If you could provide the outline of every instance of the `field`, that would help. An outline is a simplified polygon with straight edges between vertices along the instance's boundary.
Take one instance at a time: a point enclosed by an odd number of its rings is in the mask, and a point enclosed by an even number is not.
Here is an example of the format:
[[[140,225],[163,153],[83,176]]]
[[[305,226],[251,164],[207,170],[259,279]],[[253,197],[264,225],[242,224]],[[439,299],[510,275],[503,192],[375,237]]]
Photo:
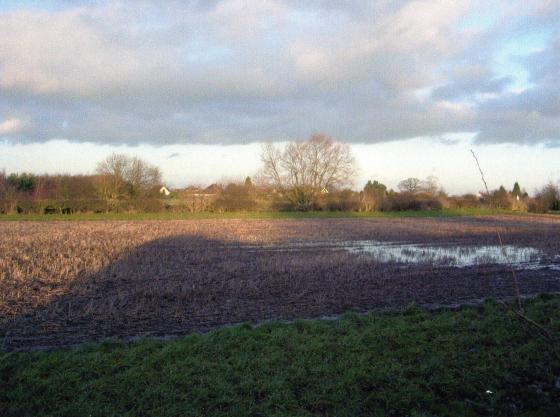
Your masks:
[[[550,417],[560,415],[560,360],[552,352],[551,345],[505,311],[496,302],[486,302],[479,306],[450,311],[426,312],[412,307],[401,313],[346,314],[334,321],[297,321],[292,324],[270,323],[254,328],[246,325],[214,331],[203,335],[191,335],[173,341],[143,340],[128,344],[107,341],[99,345],[88,344],[69,350],[0,353],[0,414],[5,417],[60,416],[276,416],[375,416],[410,417],[513,416]],[[560,297],[547,296],[524,302],[524,308],[528,316],[556,332],[560,333]]]
[[[236,211],[214,212],[209,211],[193,212],[125,212],[89,213],[57,214],[6,214],[0,215],[0,221],[69,221],[138,220],[190,220],[213,219],[295,219],[318,218],[368,218],[433,217],[479,216],[496,215],[507,215],[526,216],[525,212],[514,212],[510,210],[482,208],[456,208],[454,209],[408,211],[365,211],[361,212],[351,211],[310,211],[306,212],[294,211]]]
[[[270,320],[331,317],[348,311],[363,312],[370,310],[401,309],[412,303],[429,308],[478,301],[487,297],[510,298],[516,293],[510,268],[515,267],[521,296],[560,292],[560,220],[557,216],[525,216],[353,218],[313,219],[216,219],[151,221],[0,222],[0,339],[3,349],[13,350],[62,347],[111,337],[127,340],[148,336],[171,337],[245,322],[258,323]],[[504,247],[497,245],[497,229],[503,240]]]

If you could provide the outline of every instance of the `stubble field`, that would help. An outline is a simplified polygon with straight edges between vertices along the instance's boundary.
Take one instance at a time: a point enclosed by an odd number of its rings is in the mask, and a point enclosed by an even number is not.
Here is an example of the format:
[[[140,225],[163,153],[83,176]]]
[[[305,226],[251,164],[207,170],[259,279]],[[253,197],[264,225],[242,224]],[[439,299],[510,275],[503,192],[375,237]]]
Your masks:
[[[515,295],[511,270],[515,268],[521,295],[560,291],[560,222],[557,218],[540,216],[442,218],[250,220],[48,222],[0,222],[0,342],[4,349],[29,349],[70,345],[112,337],[170,336],[206,330],[236,323],[330,316],[349,311],[402,308],[413,302],[419,305],[432,306],[463,303],[488,297],[505,298]],[[502,236],[504,247],[497,244],[497,229]]]

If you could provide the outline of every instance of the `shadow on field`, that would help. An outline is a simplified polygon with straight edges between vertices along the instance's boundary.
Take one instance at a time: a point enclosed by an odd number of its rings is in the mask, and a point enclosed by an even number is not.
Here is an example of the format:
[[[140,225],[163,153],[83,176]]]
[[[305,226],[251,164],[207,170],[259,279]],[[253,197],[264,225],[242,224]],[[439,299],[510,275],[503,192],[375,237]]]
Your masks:
[[[147,335],[166,336],[208,330],[216,327],[248,321],[257,322],[272,319],[308,318],[339,314],[349,310],[359,311],[407,306],[411,301],[421,305],[458,303],[489,296],[508,297],[513,293],[510,275],[506,266],[490,266],[465,268],[435,267],[428,265],[405,266],[395,263],[380,263],[339,250],[318,247],[304,252],[272,250],[268,247],[237,242],[207,239],[196,235],[179,235],[151,241],[122,254],[118,260],[93,274],[79,276],[65,287],[63,294],[38,307],[0,322],[0,342],[6,350],[64,346],[111,337],[128,339]],[[560,280],[541,271],[518,271],[522,294],[534,294],[547,291],[560,291]]]

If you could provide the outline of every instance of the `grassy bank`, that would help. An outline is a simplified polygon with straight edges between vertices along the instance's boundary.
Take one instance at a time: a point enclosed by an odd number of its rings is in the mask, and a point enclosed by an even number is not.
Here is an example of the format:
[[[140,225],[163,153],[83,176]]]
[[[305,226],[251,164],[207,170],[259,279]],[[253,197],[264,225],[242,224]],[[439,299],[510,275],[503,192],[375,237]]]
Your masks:
[[[269,211],[257,212],[229,212],[219,213],[215,212],[181,213],[160,212],[150,213],[82,213],[66,215],[58,214],[16,214],[0,215],[0,221],[43,221],[62,220],[66,221],[117,220],[186,220],[209,219],[295,219],[318,218],[351,218],[396,217],[443,217],[474,216],[514,214],[518,215],[523,213],[506,210],[474,209],[446,209],[440,210],[418,211],[372,212],[351,212],[329,211],[301,212],[273,212]]]
[[[349,314],[337,321],[303,321],[292,324],[271,323],[254,328],[248,325],[185,337],[171,342],[145,340],[126,345],[114,341],[67,351],[0,354],[0,408],[2,416],[71,416],[80,415],[103,416],[300,416],[323,415],[348,416],[436,416],[513,415],[547,416],[560,415],[560,362],[546,342],[491,301],[479,307],[433,313],[413,309],[397,314],[372,313],[364,316]],[[556,331],[560,331],[560,297],[542,297],[526,303],[527,315]]]

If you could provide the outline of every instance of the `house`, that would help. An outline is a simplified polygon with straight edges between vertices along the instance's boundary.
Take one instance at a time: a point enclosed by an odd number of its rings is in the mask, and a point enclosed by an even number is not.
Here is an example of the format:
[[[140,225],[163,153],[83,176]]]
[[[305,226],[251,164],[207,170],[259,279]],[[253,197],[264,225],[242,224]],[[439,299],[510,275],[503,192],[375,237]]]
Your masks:
[[[329,190],[325,187],[323,187],[320,192],[322,194],[328,194],[329,192]]]
[[[216,184],[213,184],[205,188],[203,188],[196,186],[190,186],[180,191],[180,197],[184,198],[195,197],[199,197],[208,198],[216,196],[221,192],[221,188]]]
[[[170,192],[168,188],[164,186],[162,186],[159,191],[159,193],[165,195],[165,196],[169,196],[170,194]]]
[[[202,193],[206,195],[212,196],[215,195],[219,194],[222,191],[220,186],[216,184],[211,184],[211,185],[204,189]]]

